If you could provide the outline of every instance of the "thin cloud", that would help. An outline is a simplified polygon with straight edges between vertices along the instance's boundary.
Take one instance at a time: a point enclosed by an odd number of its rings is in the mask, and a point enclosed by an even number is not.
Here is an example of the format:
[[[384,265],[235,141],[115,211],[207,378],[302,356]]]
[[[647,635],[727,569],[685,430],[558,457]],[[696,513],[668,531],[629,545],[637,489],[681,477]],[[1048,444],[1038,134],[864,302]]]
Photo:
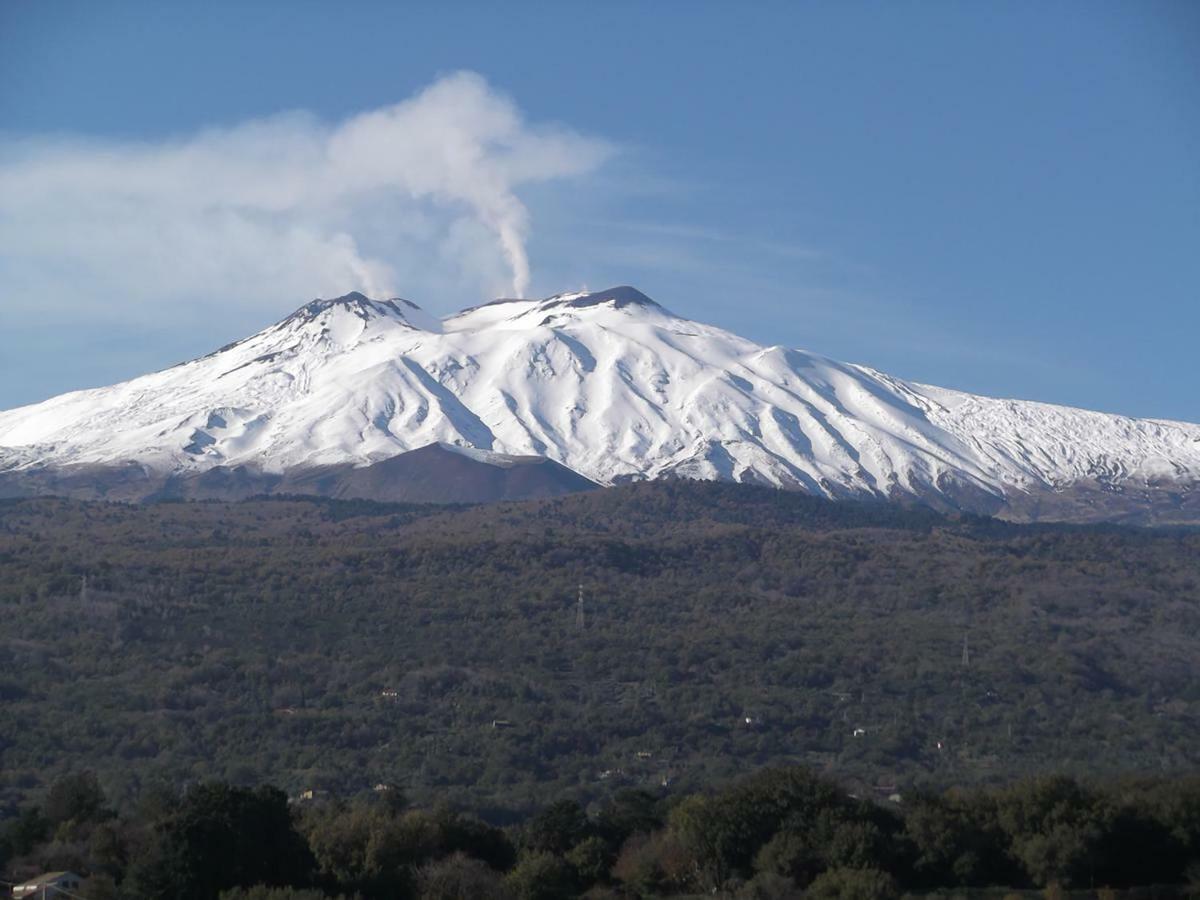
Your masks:
[[[455,284],[473,298],[483,292],[525,294],[530,284],[530,216],[518,193],[524,184],[587,176],[613,152],[611,144],[561,127],[528,123],[513,102],[474,73],[460,72],[440,79],[406,101],[328,124],[302,111],[161,141],[105,141],[55,137],[12,138],[0,146],[0,264],[9,307],[66,308],[90,297],[128,310],[204,294],[261,295],[267,302],[359,288],[377,297],[431,283]]]

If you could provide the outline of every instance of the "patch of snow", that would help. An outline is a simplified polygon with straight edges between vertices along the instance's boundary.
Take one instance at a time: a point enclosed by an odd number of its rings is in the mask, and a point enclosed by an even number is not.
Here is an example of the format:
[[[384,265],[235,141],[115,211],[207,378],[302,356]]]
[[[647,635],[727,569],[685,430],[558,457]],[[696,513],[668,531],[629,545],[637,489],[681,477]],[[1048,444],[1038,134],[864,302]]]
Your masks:
[[[136,461],[156,471],[195,471],[218,465],[252,465],[271,472],[315,464],[366,464],[434,443],[490,461],[510,456],[546,456],[600,483],[673,475],[763,483],[832,496],[935,494],[966,488],[998,496],[1036,486],[1055,488],[1086,479],[1108,484],[1200,481],[1200,425],[1123,417],[1032,402],[988,398],[914,383],[796,349],[761,346],[717,328],[678,317],[630,287],[598,292],[573,292],[539,300],[499,300],[438,320],[407,300],[373,301],[359,294],[311,302],[267,329],[197,360],[110,387],[67,394],[0,414],[0,472],[52,465]]]

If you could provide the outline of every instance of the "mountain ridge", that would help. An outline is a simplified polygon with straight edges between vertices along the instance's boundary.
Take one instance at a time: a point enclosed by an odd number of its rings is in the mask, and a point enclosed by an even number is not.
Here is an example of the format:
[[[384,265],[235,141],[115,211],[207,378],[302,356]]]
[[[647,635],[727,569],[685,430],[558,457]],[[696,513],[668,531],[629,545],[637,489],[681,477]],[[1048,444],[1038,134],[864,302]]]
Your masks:
[[[375,301],[358,292],[308,303],[262,331],[194,360],[113,386],[71,393],[0,414],[0,491],[44,493],[55,472],[139,466],[151,482],[164,475],[187,480],[211,470],[243,470],[281,476],[334,465],[363,468],[433,443],[550,460],[599,485],[670,476],[764,484],[835,498],[911,499],[941,508],[1034,518],[1200,521],[1200,425],[1106,414],[1030,401],[995,399],[913,382],[797,349],[763,345],[679,316],[627,284],[602,291],[495,301],[437,319],[403,298]]]

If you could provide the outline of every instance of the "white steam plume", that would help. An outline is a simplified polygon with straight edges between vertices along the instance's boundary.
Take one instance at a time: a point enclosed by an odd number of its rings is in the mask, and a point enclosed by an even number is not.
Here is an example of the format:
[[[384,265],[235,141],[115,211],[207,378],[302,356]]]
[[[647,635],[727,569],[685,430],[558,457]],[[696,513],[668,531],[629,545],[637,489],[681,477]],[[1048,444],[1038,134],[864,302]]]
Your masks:
[[[293,299],[357,288],[379,297],[429,281],[438,266],[455,270],[446,276],[473,290],[505,290],[522,297],[530,286],[529,215],[517,192],[522,184],[588,174],[611,152],[607,143],[559,128],[528,124],[513,103],[474,73],[460,72],[440,79],[408,100],[328,125],[305,113],[293,113],[164,141],[103,141],[27,138],[0,144],[0,287],[12,301],[36,295],[37,303],[74,303],[88,294],[135,303],[232,290],[243,297],[258,290],[274,298],[285,292]]]

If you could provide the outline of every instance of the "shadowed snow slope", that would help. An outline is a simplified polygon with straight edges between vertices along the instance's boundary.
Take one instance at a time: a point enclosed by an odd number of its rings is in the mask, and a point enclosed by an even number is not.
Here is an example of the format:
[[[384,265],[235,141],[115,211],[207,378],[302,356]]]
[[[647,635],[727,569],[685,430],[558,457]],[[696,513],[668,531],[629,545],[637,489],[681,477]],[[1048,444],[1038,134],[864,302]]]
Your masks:
[[[0,414],[0,482],[10,493],[47,490],[40,473],[138,471],[148,479],[193,477],[217,468],[275,475],[328,466],[365,466],[432,444],[551,459],[600,484],[669,476],[754,482],[837,497],[911,498],[943,507],[1006,513],[1022,518],[1200,520],[1192,488],[1200,479],[1200,425],[1135,419],[1031,402],[990,399],[909,382],[795,349],[761,346],[714,327],[678,317],[631,287],[561,295],[541,300],[499,300],[438,320],[405,300],[373,301],[359,294],[311,302],[264,331],[198,359],[114,386],[68,394]]]

